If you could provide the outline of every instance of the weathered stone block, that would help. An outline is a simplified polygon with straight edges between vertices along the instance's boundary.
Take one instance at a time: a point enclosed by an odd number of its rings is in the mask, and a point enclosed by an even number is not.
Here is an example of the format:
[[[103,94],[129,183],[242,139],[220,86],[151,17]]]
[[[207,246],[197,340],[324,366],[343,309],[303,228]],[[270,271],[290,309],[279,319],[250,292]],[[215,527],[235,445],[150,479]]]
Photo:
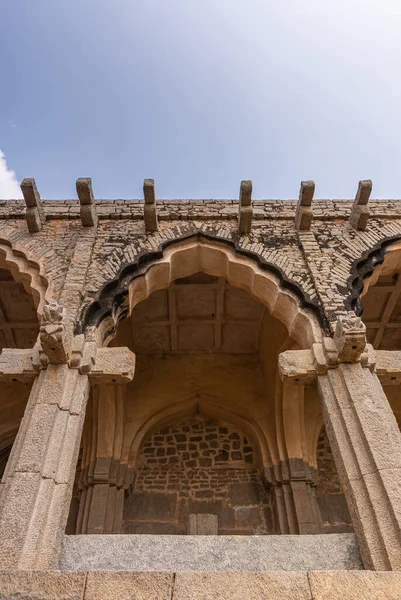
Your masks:
[[[82,600],[85,587],[86,573],[62,573],[55,571],[0,571],[0,599],[5,600]]]
[[[293,600],[308,600],[312,598],[306,573],[296,573],[292,572],[280,573],[250,573],[244,572],[242,573],[177,573],[174,588],[174,600],[256,600]]]
[[[138,572],[134,573],[126,572],[104,572],[101,571],[89,573],[86,586],[84,600],[170,600],[172,592],[173,578],[173,573],[143,572]]]
[[[260,491],[258,485],[250,483],[235,483],[230,486],[230,493],[229,491],[230,501],[232,506],[247,506],[258,505],[260,502]]]
[[[308,574],[313,600],[342,600],[345,598],[348,600],[399,600],[401,596],[401,572],[381,572],[363,571],[347,572],[341,571],[319,572],[315,571]]]
[[[130,520],[140,519],[145,521],[147,520],[166,521],[174,519],[177,502],[177,493],[171,493],[143,492],[145,493],[133,494],[126,502],[125,515],[129,515]]]
[[[188,529],[187,531],[188,535],[218,535],[218,519],[217,515],[209,514],[193,514],[189,514],[188,521]]]

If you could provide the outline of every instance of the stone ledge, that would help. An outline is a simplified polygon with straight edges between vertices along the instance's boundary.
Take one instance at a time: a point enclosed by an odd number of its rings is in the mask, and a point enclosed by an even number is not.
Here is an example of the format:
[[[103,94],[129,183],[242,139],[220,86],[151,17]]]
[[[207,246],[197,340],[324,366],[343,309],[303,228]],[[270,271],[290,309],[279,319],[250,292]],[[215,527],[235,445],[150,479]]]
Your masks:
[[[87,573],[40,571],[0,571],[0,600],[116,600],[200,600],[327,600],[398,600],[401,596],[401,572],[345,571],[329,571],[309,572],[273,571],[260,573],[250,572],[233,573],[225,572],[215,573],[205,572],[189,573],[181,572],[177,573],[110,571],[96,571]]]
[[[158,571],[162,572],[231,571],[293,571],[362,569],[355,534],[298,535],[232,536],[192,536],[170,535],[126,535],[86,535],[66,536],[64,550],[61,562],[61,569],[68,571],[106,570],[111,571]]]

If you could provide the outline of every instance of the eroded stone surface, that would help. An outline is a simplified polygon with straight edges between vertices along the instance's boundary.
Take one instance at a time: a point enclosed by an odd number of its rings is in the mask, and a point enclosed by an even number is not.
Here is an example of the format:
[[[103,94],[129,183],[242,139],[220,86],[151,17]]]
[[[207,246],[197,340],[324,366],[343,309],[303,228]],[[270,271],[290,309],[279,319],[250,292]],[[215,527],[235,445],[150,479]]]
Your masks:
[[[202,571],[258,571],[295,571],[338,569],[360,569],[361,564],[354,534],[332,534],[326,535],[283,536],[209,536],[143,535],[89,535],[67,536],[61,566],[65,570],[113,570],[191,572]]]

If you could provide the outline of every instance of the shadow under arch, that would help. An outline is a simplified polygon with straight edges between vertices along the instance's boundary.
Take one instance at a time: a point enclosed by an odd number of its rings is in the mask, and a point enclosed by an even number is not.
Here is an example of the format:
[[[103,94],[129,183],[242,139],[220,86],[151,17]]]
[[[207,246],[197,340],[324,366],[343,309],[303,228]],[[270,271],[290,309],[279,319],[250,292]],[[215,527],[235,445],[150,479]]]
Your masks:
[[[85,309],[78,329],[78,333],[84,333],[91,328],[95,330],[98,345],[107,345],[115,336],[118,322],[130,315],[135,305],[144,300],[153,292],[168,288],[172,281],[201,272],[226,279],[230,285],[248,291],[251,296],[266,306],[271,314],[279,319],[286,327],[289,333],[299,344],[301,348],[309,348],[313,343],[321,340],[323,331],[328,330],[327,324],[320,307],[310,301],[299,286],[285,277],[279,268],[263,260],[256,254],[240,249],[233,241],[199,233],[166,242],[159,250],[141,255],[136,262],[122,268],[118,276],[101,289],[96,299]]]

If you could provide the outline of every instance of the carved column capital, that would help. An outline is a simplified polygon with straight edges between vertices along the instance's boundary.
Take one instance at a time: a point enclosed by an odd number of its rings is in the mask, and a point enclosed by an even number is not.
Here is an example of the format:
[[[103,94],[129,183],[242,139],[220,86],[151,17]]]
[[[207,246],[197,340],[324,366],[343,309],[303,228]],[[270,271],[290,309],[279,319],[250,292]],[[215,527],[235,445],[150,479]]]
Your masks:
[[[354,312],[348,312],[346,316],[342,316],[338,317],[334,336],[334,342],[338,355],[338,362],[359,362],[363,353],[367,347],[366,332],[366,327],[360,317],[356,316]]]
[[[71,355],[73,335],[72,332],[72,326],[67,316],[66,310],[56,301],[53,301],[49,304],[44,306],[40,327],[39,334],[42,352],[46,357],[41,356],[42,366],[44,362],[52,364],[64,364],[68,363]]]

